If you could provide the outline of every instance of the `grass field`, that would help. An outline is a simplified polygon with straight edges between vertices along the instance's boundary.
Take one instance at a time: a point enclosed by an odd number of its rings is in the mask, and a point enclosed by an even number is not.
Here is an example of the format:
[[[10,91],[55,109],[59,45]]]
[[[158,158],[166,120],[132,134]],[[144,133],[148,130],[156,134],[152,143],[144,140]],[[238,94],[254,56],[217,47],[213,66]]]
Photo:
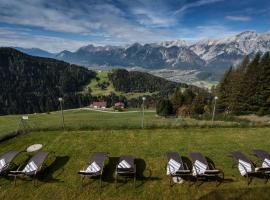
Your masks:
[[[0,179],[0,199],[8,200],[21,199],[64,199],[103,199],[107,200],[120,199],[211,199],[269,199],[270,193],[270,183],[264,185],[264,180],[260,179],[254,179],[250,186],[247,186],[244,178],[240,177],[238,170],[231,168],[232,160],[227,156],[228,152],[235,150],[240,150],[247,154],[251,159],[256,160],[252,153],[252,149],[256,148],[260,148],[270,152],[270,128],[264,128],[178,128],[180,129],[118,130],[70,131],[69,132],[55,131],[49,131],[33,132],[25,135],[21,135],[11,139],[1,142],[0,149],[0,153],[14,149],[22,149],[34,143],[42,143],[46,151],[54,151],[56,155],[56,160],[52,155],[48,161],[49,167],[45,175],[41,178],[37,187],[33,186],[32,182],[19,180],[16,187],[13,186],[11,180],[4,178]],[[212,160],[213,160],[217,167],[222,169],[225,173],[225,182],[216,188],[215,182],[206,182],[200,185],[198,183],[191,186],[187,182],[169,188],[169,179],[166,177],[164,153],[170,150],[179,152],[186,157],[189,151],[200,151]],[[76,173],[88,160],[90,155],[97,151],[105,151],[110,153],[110,162],[106,164],[103,186],[99,194],[99,185],[97,181],[95,182],[87,180],[82,190],[79,186],[79,177]],[[118,185],[116,190],[113,183],[113,176],[114,162],[119,155],[130,154],[136,157],[137,166],[139,176],[135,190],[132,186],[132,181]]]
[[[141,126],[142,112],[123,112],[107,113],[88,110],[76,109],[74,110],[68,110],[64,111],[65,123],[65,128],[68,130],[89,130],[98,129],[129,129],[140,128]],[[170,128],[174,127],[197,126],[207,126],[212,125],[210,121],[197,120],[189,118],[166,118],[158,117],[154,111],[147,111],[145,112],[144,125],[145,128]],[[62,123],[61,112],[52,112],[49,114],[44,113],[40,114],[34,114],[28,115],[29,117],[28,123],[31,130],[58,130],[62,129]],[[0,139],[5,136],[16,130],[20,119],[22,115],[10,115],[8,116],[0,116]],[[222,126],[233,126],[237,123],[233,122],[228,122],[216,121],[215,124]]]

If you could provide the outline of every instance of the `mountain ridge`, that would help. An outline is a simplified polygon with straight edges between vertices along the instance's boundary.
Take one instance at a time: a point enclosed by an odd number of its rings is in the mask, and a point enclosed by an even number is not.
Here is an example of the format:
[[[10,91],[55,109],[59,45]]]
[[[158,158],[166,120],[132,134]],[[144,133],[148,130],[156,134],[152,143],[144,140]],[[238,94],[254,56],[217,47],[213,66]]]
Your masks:
[[[134,43],[130,45],[120,46],[107,45],[105,46],[95,46],[91,44],[86,46],[84,46],[73,52],[65,50],[55,55],[54,58],[76,64],[82,65],[87,67],[96,66],[120,67],[127,68],[138,67],[150,70],[157,69],[169,69],[190,70],[207,71],[219,76],[227,69],[231,66],[237,65],[242,60],[244,56],[248,55],[252,57],[257,53],[264,53],[270,50],[270,33],[258,33],[254,31],[246,31],[237,34],[219,39],[208,39],[200,40],[192,44],[188,44],[188,42],[181,40],[166,41],[157,43],[142,44],[138,43]]]

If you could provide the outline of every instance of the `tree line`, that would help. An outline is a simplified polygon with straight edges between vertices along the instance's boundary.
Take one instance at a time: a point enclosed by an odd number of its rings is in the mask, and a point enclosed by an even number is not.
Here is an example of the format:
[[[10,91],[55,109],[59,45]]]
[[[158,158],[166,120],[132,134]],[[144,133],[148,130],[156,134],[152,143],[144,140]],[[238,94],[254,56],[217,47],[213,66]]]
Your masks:
[[[58,97],[63,97],[65,108],[71,108],[78,107],[89,104],[90,98],[89,94],[78,93],[85,84],[89,83],[91,79],[95,77],[96,73],[85,68],[52,59],[30,56],[11,48],[0,48],[0,78],[1,82],[0,87],[0,114],[28,113],[43,112],[47,112],[59,109],[59,104]]]
[[[252,60],[247,55],[243,60],[238,66],[234,68],[232,67],[226,72],[215,90],[215,91],[219,98],[217,107],[219,112],[223,112],[229,114],[233,114],[237,115],[244,114],[250,114],[252,113],[260,115],[265,115],[270,114],[270,58],[269,51],[263,55],[261,55],[258,52]]]
[[[134,71],[128,71],[124,69],[115,69],[108,75],[109,79],[112,83],[117,92],[118,91],[119,91],[127,93],[128,92],[153,92],[160,91],[171,90],[177,87],[187,87],[187,85],[182,83],[178,83],[167,80],[144,72]]]

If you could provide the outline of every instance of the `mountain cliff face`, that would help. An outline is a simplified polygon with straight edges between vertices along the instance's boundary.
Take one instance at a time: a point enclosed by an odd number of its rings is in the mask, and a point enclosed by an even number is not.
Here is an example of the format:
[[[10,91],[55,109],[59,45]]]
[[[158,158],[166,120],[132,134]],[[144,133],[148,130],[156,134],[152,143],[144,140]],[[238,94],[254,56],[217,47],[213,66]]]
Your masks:
[[[150,70],[157,69],[166,69],[189,70],[208,71],[214,74],[221,74],[229,67],[237,64],[247,55],[254,56],[257,52],[264,53],[270,50],[270,33],[262,33],[260,34],[253,31],[247,31],[236,35],[220,39],[211,39],[199,41],[193,44],[189,44],[183,40],[167,41],[158,43],[144,44],[144,45],[137,43],[127,46],[96,46],[90,45],[82,47],[75,52],[65,51],[61,52],[55,56],[56,59],[63,60],[72,63],[88,66],[96,66],[123,67],[127,68],[134,67],[139,67]],[[32,55],[36,52],[28,52]]]

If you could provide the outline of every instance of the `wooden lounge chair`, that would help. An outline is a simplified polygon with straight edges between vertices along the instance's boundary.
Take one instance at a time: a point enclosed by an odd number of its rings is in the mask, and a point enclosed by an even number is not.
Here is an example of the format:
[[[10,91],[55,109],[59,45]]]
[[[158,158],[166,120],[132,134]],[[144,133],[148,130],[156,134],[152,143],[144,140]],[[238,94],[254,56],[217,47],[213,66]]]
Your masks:
[[[44,163],[49,154],[50,153],[46,152],[41,151],[37,153],[26,163],[28,164],[19,166],[17,170],[15,171],[11,171],[9,172],[9,176],[13,176],[14,178],[14,183],[16,186],[16,182],[17,176],[23,176],[32,177],[32,178],[34,185],[36,185],[37,179],[36,179],[38,174],[41,172],[45,165]]]
[[[89,162],[88,163],[83,169],[77,173],[81,176],[81,186],[83,186],[83,181],[85,177],[90,177],[88,178],[94,177],[98,177],[99,175],[100,185],[101,188],[102,184],[102,177],[105,161],[108,156],[108,153],[102,152],[95,152],[91,157]]]
[[[239,151],[233,151],[235,152],[231,152],[230,155],[233,159],[234,160],[234,164],[232,165],[232,169],[234,166],[238,166],[239,171],[241,175],[245,177],[248,185],[250,184],[254,175],[265,175],[264,170],[261,168],[260,167],[256,168],[255,164],[250,160],[242,153]]]
[[[191,171],[188,167],[186,163],[183,162],[181,157],[178,152],[168,152],[166,153],[167,163],[166,165],[167,175],[171,177],[170,180],[170,186],[173,186],[173,179],[174,177],[178,177],[180,178],[184,176],[191,176]]]
[[[136,178],[136,165],[134,163],[134,157],[132,156],[126,155],[128,156],[121,156],[119,159],[118,163],[116,167],[115,176],[115,186],[117,186],[118,176],[123,176],[121,177],[129,178],[129,177],[133,178],[134,182],[134,186],[135,188]]]
[[[14,165],[13,160],[14,160],[16,156],[18,156],[21,151],[10,151],[6,153],[1,155],[0,158],[0,175],[2,175],[8,173],[8,172]]]
[[[215,168],[215,165],[214,167],[213,163],[207,161],[206,159],[201,153],[197,152],[190,152],[189,155],[190,159],[191,157],[193,167],[192,170],[192,175],[196,178],[197,182],[199,178],[209,178],[213,177],[216,178],[217,182],[219,179],[220,181],[224,180],[224,174],[222,170]]]

